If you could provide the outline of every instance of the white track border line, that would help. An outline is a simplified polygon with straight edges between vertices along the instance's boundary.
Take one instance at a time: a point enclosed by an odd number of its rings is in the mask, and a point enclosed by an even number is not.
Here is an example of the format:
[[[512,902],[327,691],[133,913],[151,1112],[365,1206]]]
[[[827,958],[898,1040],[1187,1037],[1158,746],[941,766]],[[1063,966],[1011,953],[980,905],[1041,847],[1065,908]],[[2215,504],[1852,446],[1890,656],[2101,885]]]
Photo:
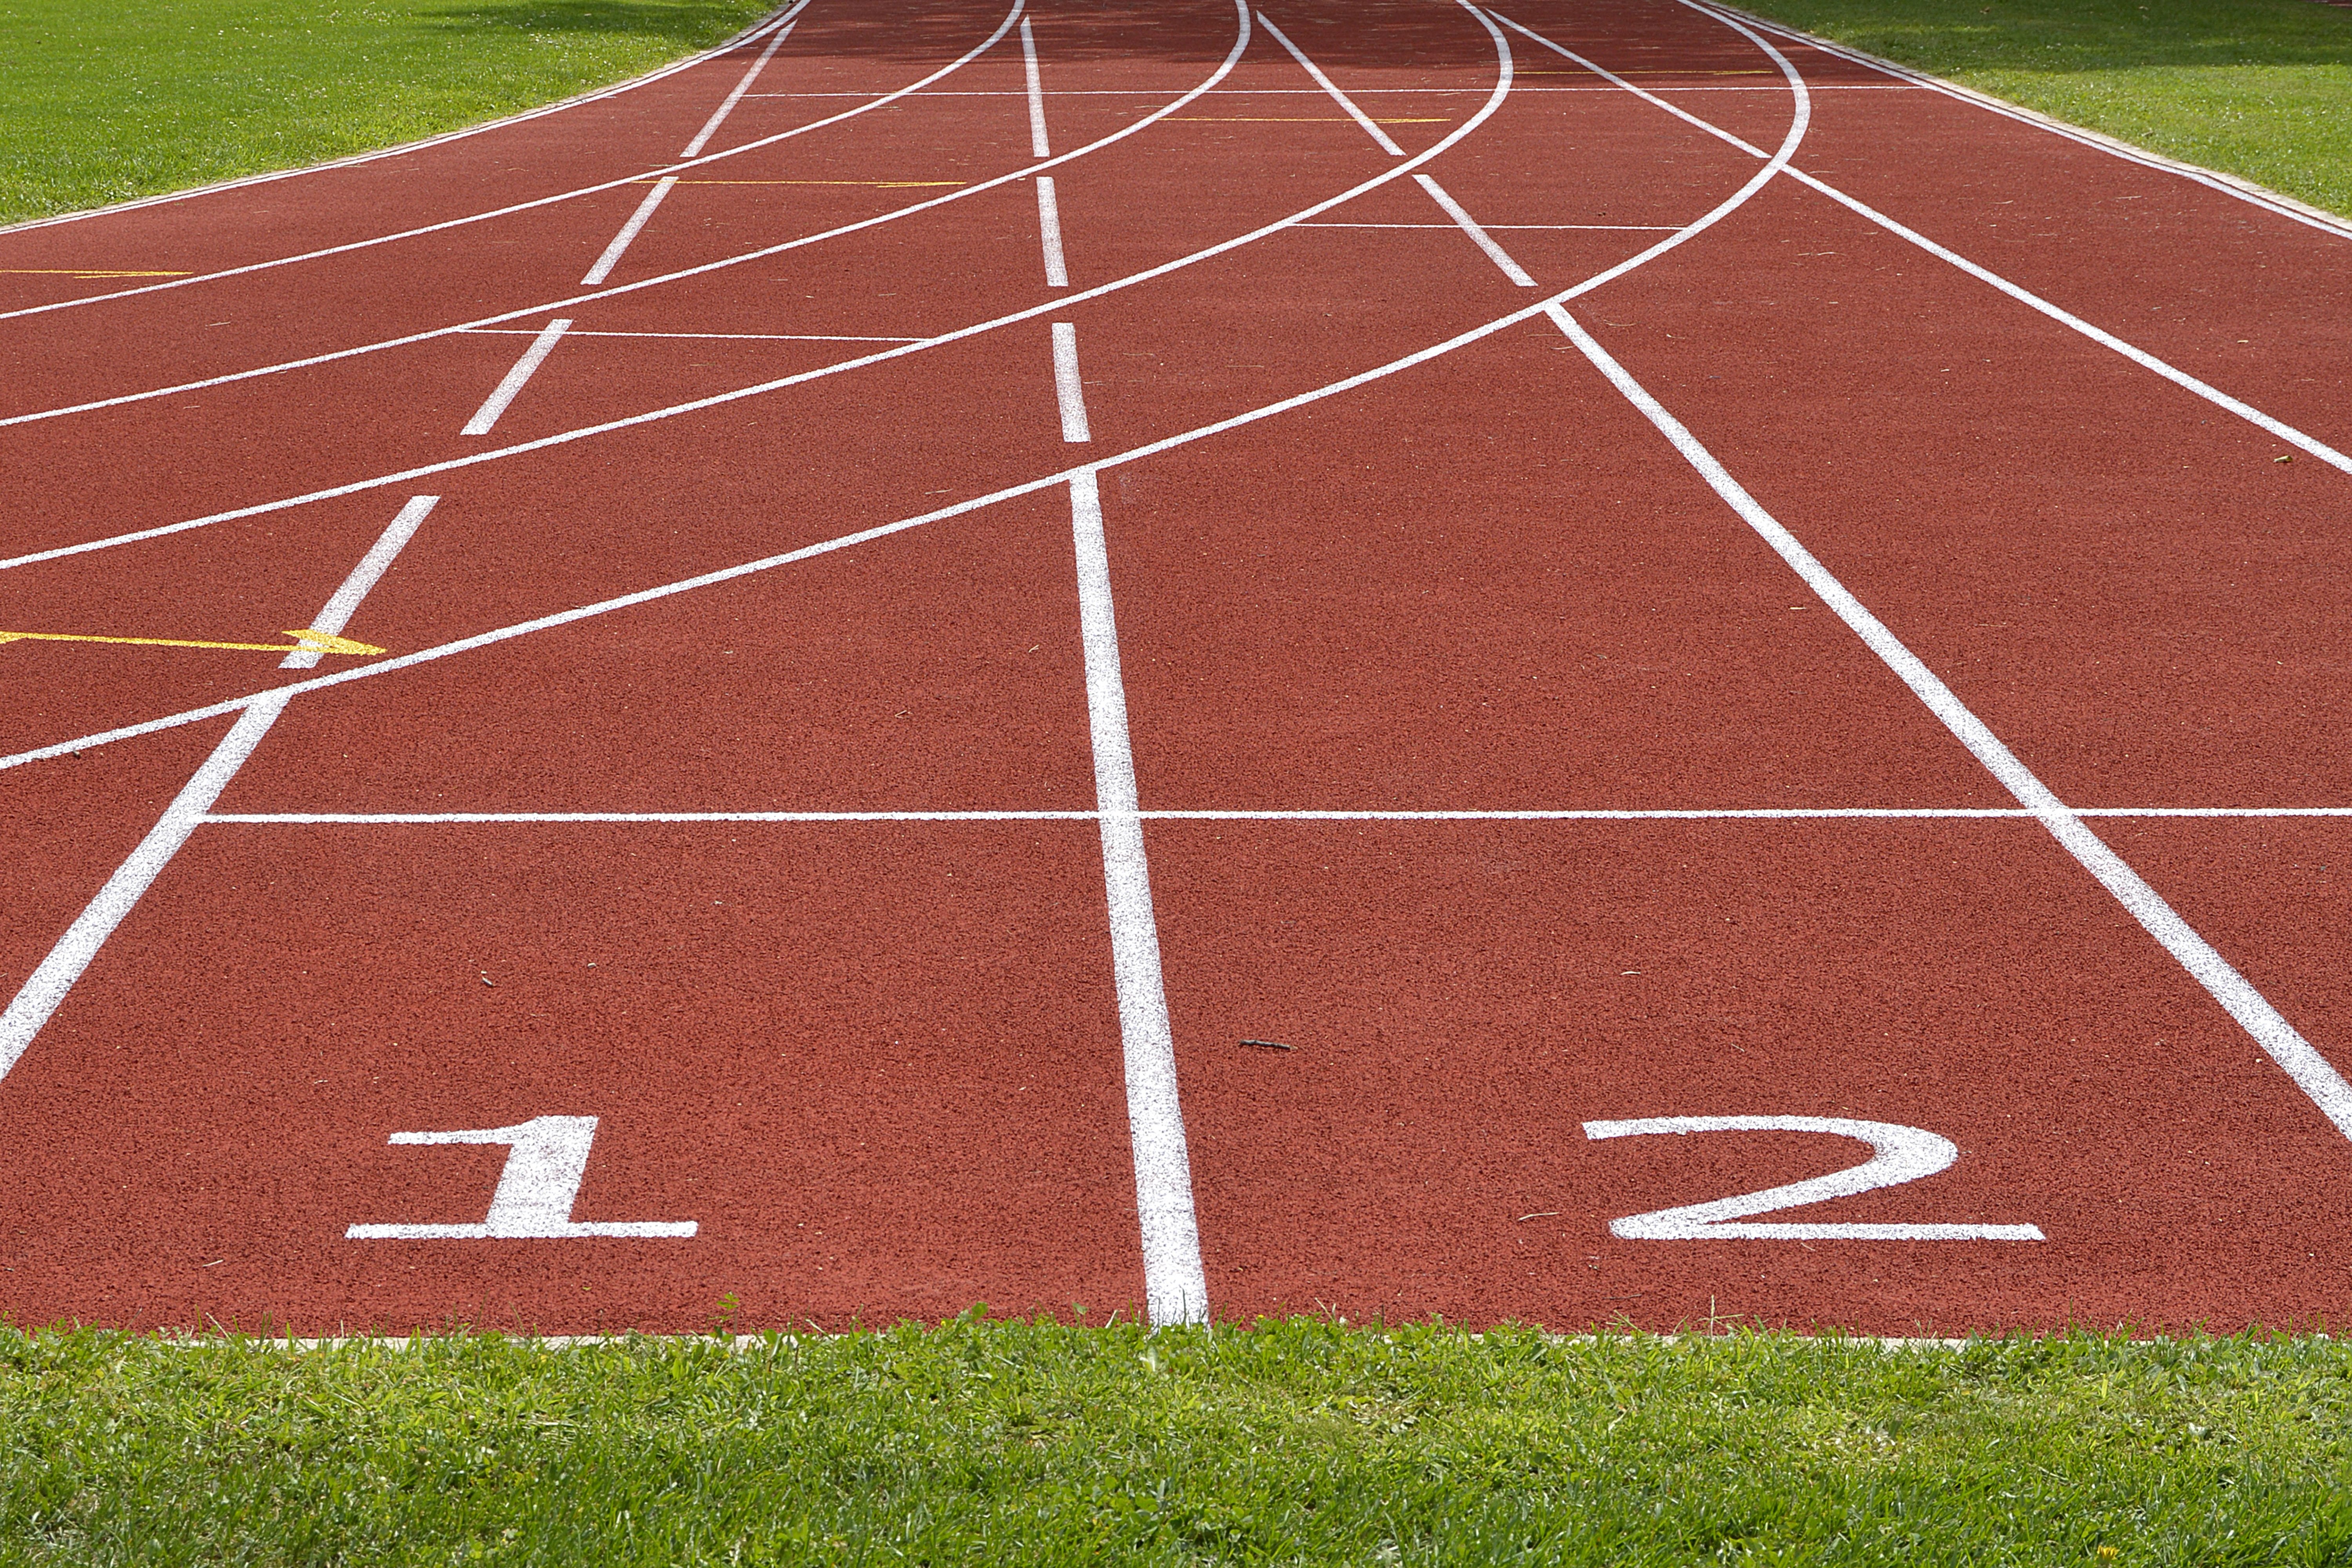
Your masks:
[[[572,308],[733,268],[890,223],[971,197],[1088,155],[1151,126],[1191,102],[1229,71],[1249,39],[1246,0],[1235,0],[1241,29],[1227,61],[1203,83],[1172,102],[1092,142],[1050,159],[917,203],[820,232],[677,270],[493,315],[289,361],[232,372],[194,382],[0,417],[0,428],[36,423],[294,371],[495,327],[498,323]],[[999,40],[994,37],[940,73],[957,68]],[[730,156],[767,143],[747,143],[711,157]],[[638,184],[652,175],[637,175],[614,184]],[[1469,10],[1468,0],[1456,0]]]
[[[289,702],[295,691],[289,688],[249,704],[151,828],[25,982],[0,1017],[0,1079],[6,1077],[105,943],[184,844]],[[436,498],[419,496],[404,507],[320,612],[320,620],[346,619],[432,509]]]
[[[1784,171],[1788,177],[1813,190],[2051,320],[2147,369],[2197,396],[2347,474],[2352,474],[2352,458],[2328,444],[2230,395],[1945,247],[1813,175],[1790,165]],[[1767,156],[1760,149],[1496,13],[1504,25],[1702,131],[1758,158]],[[1721,20],[1724,15],[1692,0],[1678,0],[1691,9]]]
[[[1303,393],[1091,462],[1018,483],[967,500],[757,559],[524,621],[347,670],[2,756],[0,772],[230,713],[282,691],[302,692],[383,675],[601,616],[755,575],[1066,485],[1085,468],[1098,471],[1139,460],[1286,414],[1395,375],[1510,329],[1613,280],[1696,237],[1745,205],[1778,174],[1801,143],[1810,121],[1810,96],[1802,80],[1778,50],[1755,34],[1746,34],[1783,68],[1794,99],[1791,123],[1778,153],[1730,196],[1688,225],[1624,260],[1548,298],[1391,361]],[[1024,319],[1063,308],[1070,300],[1056,300],[1021,313]],[[1412,169],[1409,163],[1370,183],[1372,186]],[[1358,190],[1307,211],[1307,216],[1353,196]],[[1075,300],[1109,292],[1123,284],[1106,285]],[[573,437],[562,437],[527,445],[531,449]],[[374,488],[372,481],[336,494]]]
[[[0,226],[0,239],[29,230],[105,216],[293,178],[340,170],[394,157],[404,156],[634,91],[720,58],[752,42],[772,27],[787,24],[806,8],[811,0],[798,2],[768,16],[727,40],[639,77],[497,119],[407,142],[296,168],[265,172]]]
[[[697,158],[740,102],[796,25],[797,16],[776,30],[751,66],[679,155],[683,159]]]
[[[655,166],[594,184],[560,192],[518,204],[319,249],[111,292],[0,310],[0,321],[65,310],[277,268],[466,226],[693,169],[707,168],[720,159],[740,155],[828,127],[890,104],[959,69],[994,46],[1012,27],[1026,0],[1014,0],[1013,10],[994,34],[963,56],[920,80],[832,116],[693,160]]]
[[[1706,447],[1562,308],[1549,312],[1565,335],[1677,450],[1706,482],[1918,698],[1928,710],[2253,1039],[2346,1138],[2352,1139],[2352,1087],[2256,989],[2041,780],[1958,697],[1780,523],[1758,503]]]
[[[2338,238],[2352,238],[2352,221],[2233,174],[2170,157],[1938,77],[1729,5],[1709,4],[1694,7],[1717,16],[1735,16],[1757,26],[1821,52],[1895,77],[1906,88],[1933,91],[2153,170],[2176,175]]]

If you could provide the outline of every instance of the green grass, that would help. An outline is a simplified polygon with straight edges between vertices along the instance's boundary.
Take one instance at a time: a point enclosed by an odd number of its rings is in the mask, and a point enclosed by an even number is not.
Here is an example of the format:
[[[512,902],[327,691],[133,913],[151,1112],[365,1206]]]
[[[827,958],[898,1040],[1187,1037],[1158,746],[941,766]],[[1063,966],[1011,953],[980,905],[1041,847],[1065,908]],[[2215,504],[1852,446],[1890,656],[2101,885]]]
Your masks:
[[[2234,174],[2336,213],[2352,215],[2352,10],[2294,0],[1742,0],[1747,9],[2182,160]]]
[[[657,1340],[562,1350],[472,1337],[300,1353],[236,1342],[193,1349],[107,1332],[0,1334],[0,1561],[49,1563],[1272,1562],[1349,1563],[2328,1564],[2352,1562],[2352,1349],[2318,1338],[2128,1342],[2087,1336],[1918,1351],[1765,1335],[1558,1341],[1529,1331],[1343,1328],[1312,1321],[1161,1333],[964,1320],[935,1329],[719,1344]]]
[[[0,0],[0,222],[16,221],[345,155],[478,122],[633,76],[724,38],[772,8],[767,0]]]

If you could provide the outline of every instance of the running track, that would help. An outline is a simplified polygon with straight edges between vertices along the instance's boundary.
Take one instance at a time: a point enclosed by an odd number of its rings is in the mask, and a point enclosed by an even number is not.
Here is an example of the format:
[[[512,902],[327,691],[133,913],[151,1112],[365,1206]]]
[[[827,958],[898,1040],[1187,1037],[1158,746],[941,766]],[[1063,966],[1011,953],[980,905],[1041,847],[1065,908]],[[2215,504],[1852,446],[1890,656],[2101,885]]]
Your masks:
[[[2352,712],[2352,231],[2282,203],[2072,136],[1691,0],[1013,5],[805,0],[723,48],[609,94],[382,156],[0,233],[0,634],[3,709],[0,1310],[18,1321],[258,1329],[834,1327],[964,1310],[1235,1318],[1279,1312],[1671,1327],[1727,1319],[1906,1334],[2070,1323],[2314,1325],[2352,1313],[2352,782],[2341,739]]]

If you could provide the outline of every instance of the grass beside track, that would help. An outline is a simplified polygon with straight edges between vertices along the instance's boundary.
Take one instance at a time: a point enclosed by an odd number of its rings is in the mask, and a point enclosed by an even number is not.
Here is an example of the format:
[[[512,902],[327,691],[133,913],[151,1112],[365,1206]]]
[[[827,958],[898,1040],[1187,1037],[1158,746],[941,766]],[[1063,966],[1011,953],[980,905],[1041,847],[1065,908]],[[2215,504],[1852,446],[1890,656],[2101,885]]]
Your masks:
[[[1086,1329],[963,1319],[935,1329],[724,1343],[648,1340],[562,1349],[481,1337],[300,1352],[236,1342],[192,1348],[103,1331],[0,1335],[0,1560],[55,1563],[1263,1562],[1666,1563],[2340,1563],[2352,1560],[2352,1349],[2321,1338],[2126,1342],[2086,1336],[1917,1350],[1773,1335],[1556,1340],[1533,1332],[1265,1322],[1251,1331]]]
[[[368,151],[478,122],[624,79],[721,40],[772,8],[768,0],[0,0],[0,223],[14,222]]]
[[[1738,0],[1743,8],[2179,159],[2233,174],[2339,215],[2352,216],[2352,9],[2290,0]]]

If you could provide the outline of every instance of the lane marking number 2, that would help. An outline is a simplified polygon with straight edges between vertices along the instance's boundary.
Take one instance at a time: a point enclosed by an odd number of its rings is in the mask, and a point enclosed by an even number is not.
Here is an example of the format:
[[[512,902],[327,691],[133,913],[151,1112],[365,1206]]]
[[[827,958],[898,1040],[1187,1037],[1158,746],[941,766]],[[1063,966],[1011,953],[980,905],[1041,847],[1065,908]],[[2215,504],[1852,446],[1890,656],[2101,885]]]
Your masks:
[[[390,1145],[505,1144],[510,1147],[484,1224],[352,1225],[346,1231],[347,1239],[424,1239],[623,1237],[689,1237],[697,1235],[698,1222],[574,1222],[570,1218],[585,1172],[598,1118],[547,1115],[515,1125],[495,1129],[392,1133]]]
[[[1868,1143],[1874,1152],[1866,1162],[1835,1173],[1743,1194],[1614,1219],[1609,1228],[1619,1238],[1673,1240],[1731,1239],[1979,1240],[2040,1241],[2044,1234],[2033,1225],[1819,1223],[1741,1223],[1754,1216],[1919,1180],[1947,1169],[1958,1158],[1958,1147],[1947,1138],[1920,1128],[1868,1121],[1793,1116],[1666,1117],[1585,1122],[1582,1129],[1590,1141],[1656,1134],[1726,1131],[1833,1134]]]

